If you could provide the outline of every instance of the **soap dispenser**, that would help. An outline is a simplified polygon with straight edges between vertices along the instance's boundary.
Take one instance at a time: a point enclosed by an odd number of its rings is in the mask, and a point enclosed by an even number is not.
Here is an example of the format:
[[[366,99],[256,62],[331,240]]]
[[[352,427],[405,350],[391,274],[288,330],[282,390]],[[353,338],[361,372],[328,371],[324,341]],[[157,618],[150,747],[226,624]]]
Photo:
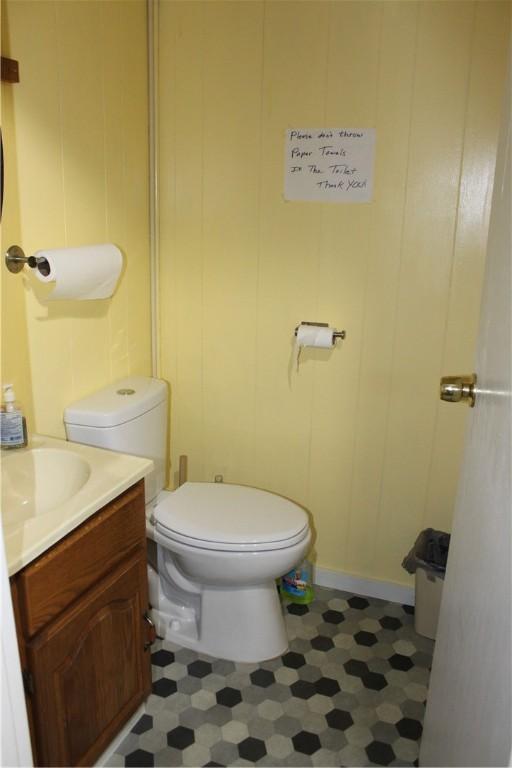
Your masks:
[[[3,387],[3,402],[0,411],[0,442],[2,448],[18,448],[26,446],[28,442],[27,437],[26,419],[23,415],[20,405],[16,402],[16,398],[12,384],[5,384]]]

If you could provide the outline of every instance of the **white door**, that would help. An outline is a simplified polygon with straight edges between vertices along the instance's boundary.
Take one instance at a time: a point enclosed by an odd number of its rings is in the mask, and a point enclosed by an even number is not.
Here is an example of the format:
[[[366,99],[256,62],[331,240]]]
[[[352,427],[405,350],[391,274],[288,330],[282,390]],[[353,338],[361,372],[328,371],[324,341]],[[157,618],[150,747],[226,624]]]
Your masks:
[[[457,502],[428,699],[420,757],[421,766],[509,766],[511,750],[511,518],[512,514],[511,475],[512,385],[511,378],[511,185],[510,84],[507,93],[495,177],[476,367],[478,377],[476,403],[471,415]],[[451,404],[448,408],[462,408],[464,404]]]
[[[33,766],[32,755],[19,655],[4,548],[3,530],[0,523],[0,601],[2,617],[1,624],[1,655],[0,680],[1,684],[0,703],[1,724],[0,735],[0,766]]]

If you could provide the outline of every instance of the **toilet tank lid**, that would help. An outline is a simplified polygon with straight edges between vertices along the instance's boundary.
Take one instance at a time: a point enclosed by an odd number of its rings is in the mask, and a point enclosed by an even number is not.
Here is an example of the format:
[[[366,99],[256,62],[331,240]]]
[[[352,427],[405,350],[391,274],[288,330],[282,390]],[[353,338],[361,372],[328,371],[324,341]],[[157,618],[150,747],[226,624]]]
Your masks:
[[[133,376],[121,379],[88,396],[69,405],[64,412],[64,424],[83,426],[100,427],[112,427],[117,426],[144,414],[167,399],[167,384],[163,381],[154,378]]]

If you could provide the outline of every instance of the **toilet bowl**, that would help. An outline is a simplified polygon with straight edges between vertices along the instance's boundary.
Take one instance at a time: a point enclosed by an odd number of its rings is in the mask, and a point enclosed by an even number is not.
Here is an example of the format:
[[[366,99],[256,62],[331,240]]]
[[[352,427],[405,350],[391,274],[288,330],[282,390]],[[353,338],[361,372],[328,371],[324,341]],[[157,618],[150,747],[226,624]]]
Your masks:
[[[283,617],[275,580],[302,560],[310,545],[311,537],[307,515],[295,503],[274,494],[245,486],[209,483],[186,483],[154,506],[152,537],[158,545],[158,574],[150,572],[150,601],[158,634],[176,643],[210,655],[235,661],[254,662],[275,657],[283,653],[288,646]]]
[[[220,483],[186,483],[174,492],[164,491],[168,386],[161,380],[145,377],[130,377],[114,383],[72,404],[65,409],[64,418],[68,440],[150,458],[154,461],[154,470],[145,481],[147,527],[148,535],[157,545],[156,562],[148,568],[151,607],[158,634],[181,645],[215,656],[236,661],[257,662],[280,655],[288,646],[275,580],[300,563],[309,548],[311,537],[307,515],[298,505],[278,495],[250,487]]]

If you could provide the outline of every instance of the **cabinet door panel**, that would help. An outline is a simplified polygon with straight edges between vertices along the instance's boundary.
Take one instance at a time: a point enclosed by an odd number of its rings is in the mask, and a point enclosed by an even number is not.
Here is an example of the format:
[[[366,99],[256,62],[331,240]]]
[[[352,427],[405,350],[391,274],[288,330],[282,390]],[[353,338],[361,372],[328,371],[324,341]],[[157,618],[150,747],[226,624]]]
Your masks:
[[[107,579],[84,596],[75,607],[43,631],[37,639],[28,645],[29,664],[33,674],[37,713],[41,713],[36,723],[41,765],[90,765],[106,746],[120,725],[137,707],[148,693],[150,682],[150,668],[149,653],[144,651],[144,636],[143,615],[147,607],[145,558],[139,554],[117,568]]]

